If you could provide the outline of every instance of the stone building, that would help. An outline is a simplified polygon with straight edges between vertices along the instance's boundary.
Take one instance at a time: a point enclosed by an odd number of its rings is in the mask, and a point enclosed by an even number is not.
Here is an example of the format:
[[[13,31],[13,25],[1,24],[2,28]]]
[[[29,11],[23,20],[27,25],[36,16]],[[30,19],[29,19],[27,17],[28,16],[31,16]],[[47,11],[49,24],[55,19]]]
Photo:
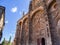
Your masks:
[[[5,24],[5,7],[1,6],[0,7],[0,40],[1,40],[3,28]]]
[[[17,23],[17,27],[14,41],[14,45],[60,45],[60,7],[59,9],[60,5],[59,6],[60,2],[59,0],[31,0],[29,7],[29,10],[27,14],[25,14],[23,13],[24,16],[20,19],[19,19]]]

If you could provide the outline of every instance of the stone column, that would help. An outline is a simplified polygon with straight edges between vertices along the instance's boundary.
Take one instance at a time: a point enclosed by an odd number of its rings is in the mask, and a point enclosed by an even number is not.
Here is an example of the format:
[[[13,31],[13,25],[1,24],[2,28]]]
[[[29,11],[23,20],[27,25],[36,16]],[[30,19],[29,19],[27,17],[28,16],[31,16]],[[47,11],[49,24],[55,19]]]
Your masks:
[[[28,16],[28,20],[29,32],[29,45],[32,45],[32,27],[30,15],[30,11]]]
[[[58,36],[56,26],[56,22],[54,18],[53,19],[53,14],[52,16],[50,12],[48,15],[49,22],[50,30],[52,41],[52,45],[60,45],[60,41]]]
[[[25,35],[24,24],[22,24],[22,28],[21,39],[21,45],[25,45]]]

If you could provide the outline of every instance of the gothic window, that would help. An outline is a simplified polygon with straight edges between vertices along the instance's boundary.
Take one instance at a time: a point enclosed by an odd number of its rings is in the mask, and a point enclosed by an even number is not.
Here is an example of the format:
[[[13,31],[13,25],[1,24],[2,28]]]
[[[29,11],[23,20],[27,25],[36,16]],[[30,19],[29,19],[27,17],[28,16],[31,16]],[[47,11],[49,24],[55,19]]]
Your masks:
[[[44,45],[45,45],[45,39],[43,37],[41,40],[41,44]]]
[[[37,39],[37,35],[38,36],[40,32],[40,15],[41,17],[40,10],[39,12],[35,12],[35,13],[32,17],[32,37],[33,35],[32,39]],[[38,33],[38,34],[37,34],[37,33]]]
[[[32,28],[33,32],[32,35],[34,39],[37,39],[37,35],[39,37],[40,36],[40,32],[43,33],[42,36],[43,35],[45,34],[45,32],[43,32],[43,30],[47,29],[45,27],[46,24],[42,22],[45,22],[44,16],[42,12],[41,14],[41,10],[36,12],[35,12],[33,16],[32,17]],[[42,32],[41,31],[42,29]]]

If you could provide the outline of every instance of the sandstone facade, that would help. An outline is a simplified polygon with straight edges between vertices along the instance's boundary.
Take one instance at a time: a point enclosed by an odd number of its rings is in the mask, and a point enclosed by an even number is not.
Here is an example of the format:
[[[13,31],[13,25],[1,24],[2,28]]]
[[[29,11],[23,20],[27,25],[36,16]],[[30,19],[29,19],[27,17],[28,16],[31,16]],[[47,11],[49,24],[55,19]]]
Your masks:
[[[23,14],[24,16],[22,18],[18,20],[18,22],[17,22],[17,29],[16,29],[16,34],[15,34],[14,45],[60,45],[60,9],[59,9],[59,6],[60,6],[59,4],[60,3],[59,0],[56,1],[56,0],[33,0],[30,2],[30,5],[29,5],[29,12],[27,14]],[[58,2],[59,2],[59,3]]]

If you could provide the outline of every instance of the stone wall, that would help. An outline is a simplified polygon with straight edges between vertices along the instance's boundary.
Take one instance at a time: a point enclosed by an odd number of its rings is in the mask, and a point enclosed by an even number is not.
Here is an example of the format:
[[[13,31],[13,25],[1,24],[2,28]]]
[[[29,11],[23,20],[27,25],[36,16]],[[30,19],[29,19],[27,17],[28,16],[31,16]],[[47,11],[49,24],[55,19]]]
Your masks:
[[[17,43],[16,45],[43,45],[44,44],[44,45],[48,45],[49,44],[49,45],[60,45],[60,33],[59,33],[60,31],[59,31],[58,25],[57,25],[60,18],[60,15],[59,15],[60,13],[59,12],[57,6],[56,0],[47,0],[47,1],[45,0],[46,2],[44,2],[41,0],[39,1],[39,0],[34,0],[34,1],[32,0],[31,5],[30,5],[31,7],[29,9],[31,8],[31,10],[29,10],[28,14],[22,17],[21,20],[18,21],[18,24],[19,26],[17,27],[16,34],[15,36],[19,38],[14,38],[17,40],[15,43]],[[20,24],[21,21],[23,22]],[[33,10],[31,11],[31,10]],[[41,3],[40,3],[41,2]],[[38,3],[38,4],[37,4]],[[21,27],[22,27],[22,28]],[[20,40],[20,41],[19,41]]]

